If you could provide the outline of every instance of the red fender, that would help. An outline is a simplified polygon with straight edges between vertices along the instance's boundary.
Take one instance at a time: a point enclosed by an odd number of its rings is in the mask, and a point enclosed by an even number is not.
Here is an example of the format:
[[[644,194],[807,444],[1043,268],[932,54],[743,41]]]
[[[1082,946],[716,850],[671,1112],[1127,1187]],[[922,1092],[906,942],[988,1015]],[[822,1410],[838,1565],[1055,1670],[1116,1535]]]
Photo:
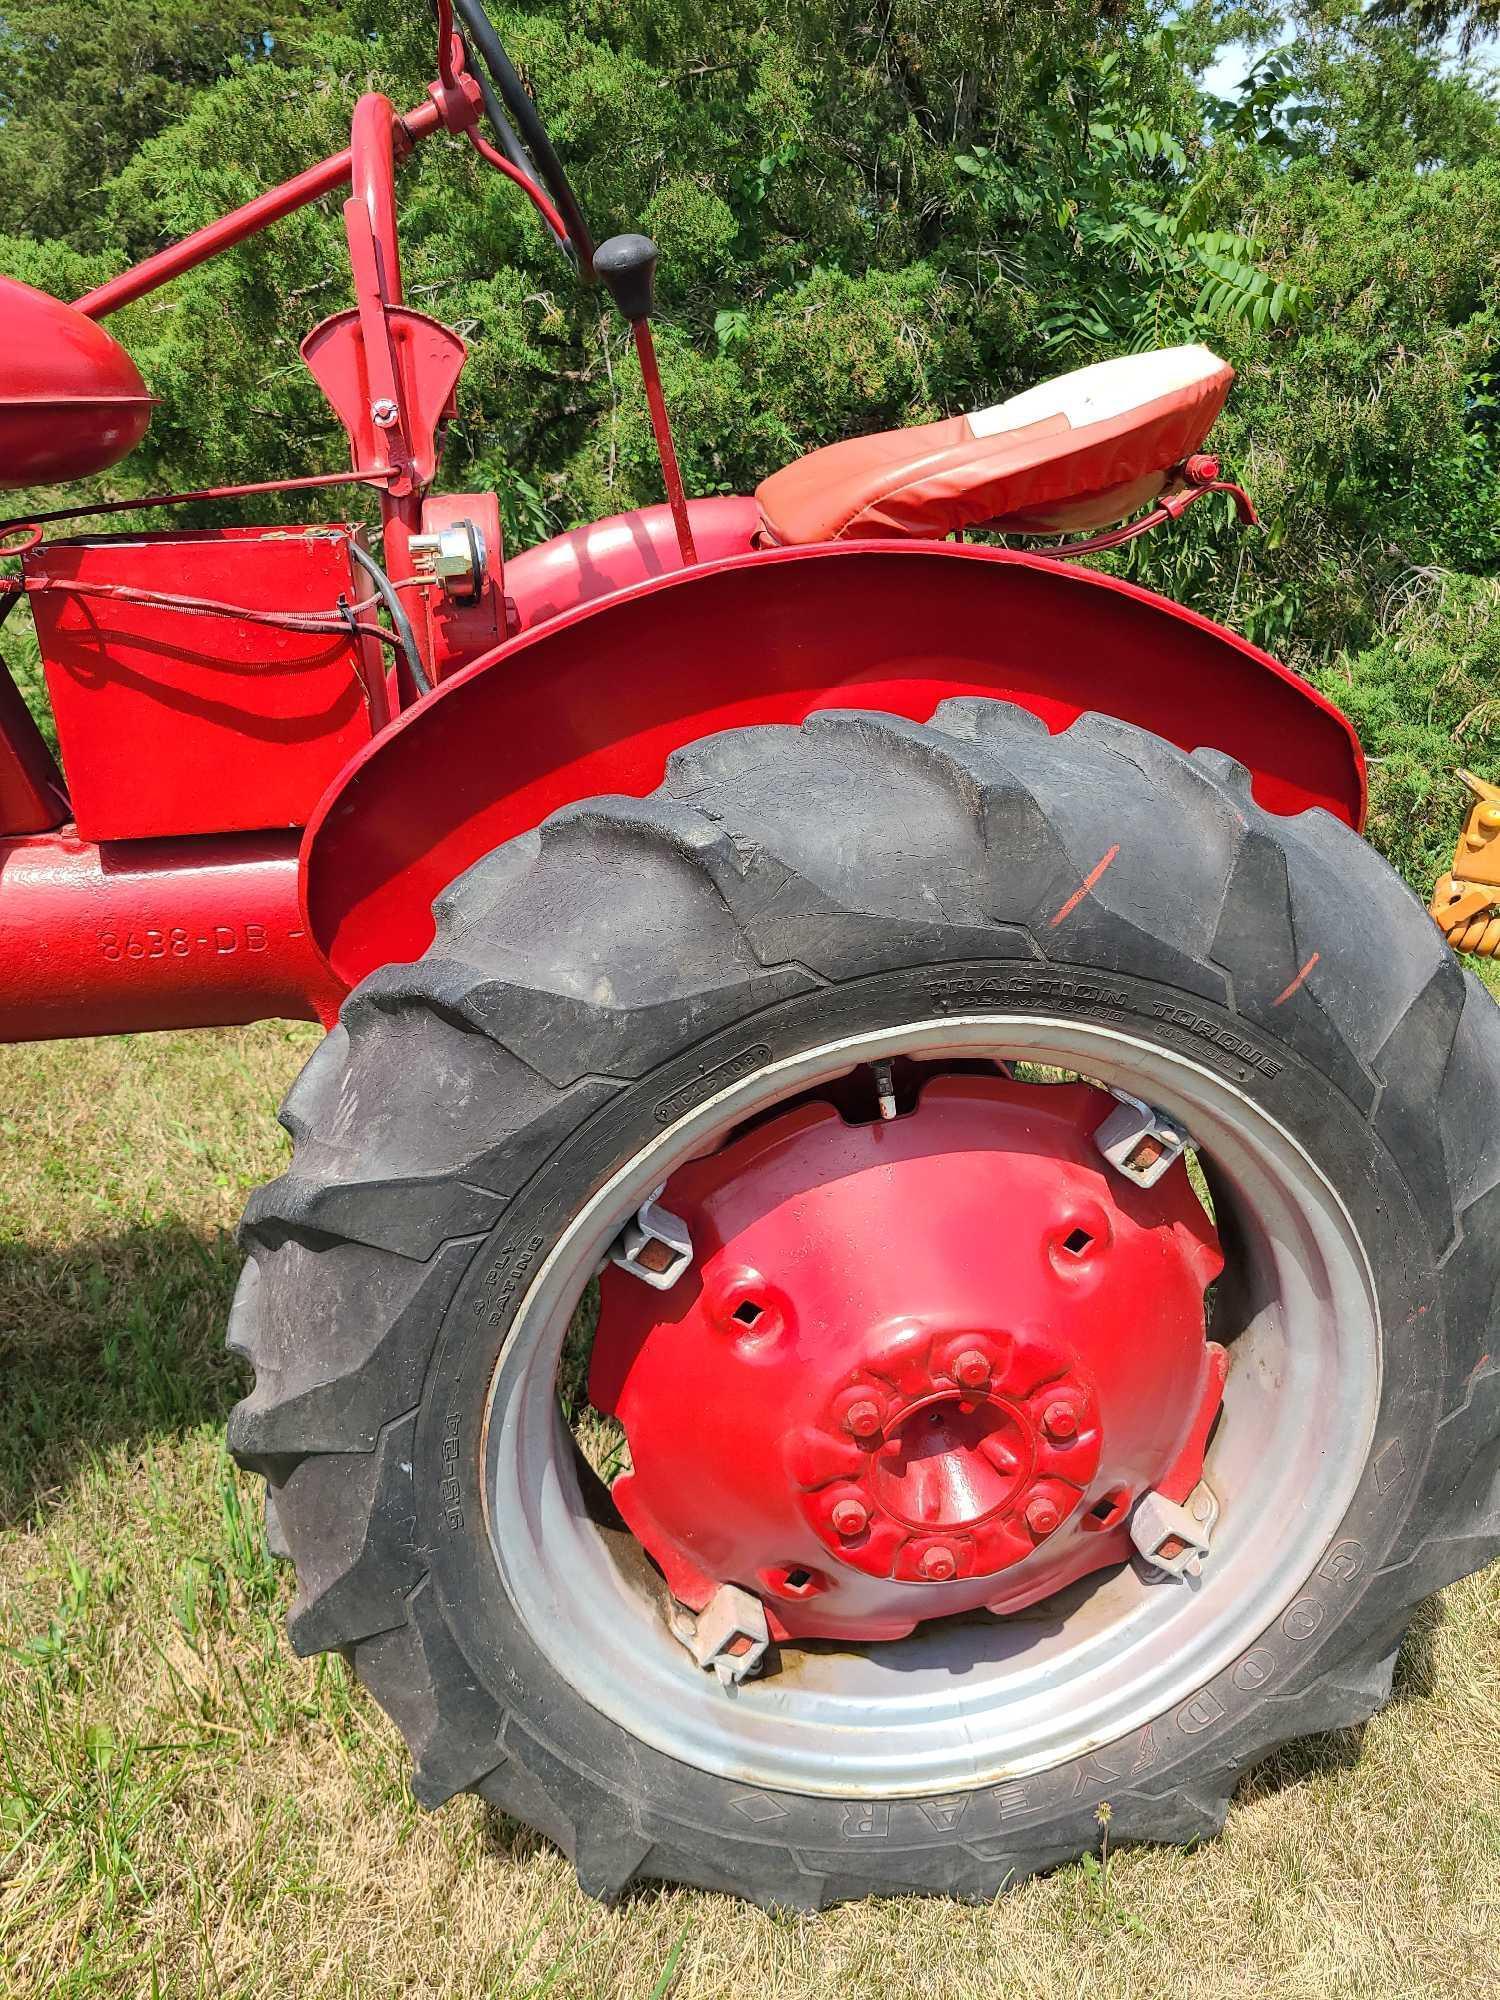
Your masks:
[[[1186,748],[1222,749],[1250,768],[1256,800],[1278,814],[1321,807],[1359,828],[1365,803],[1363,758],[1352,728],[1339,711],[1270,657],[1193,612],[1120,580],[1030,554],[950,543],[830,543],[736,555],[643,580],[554,617],[462,669],[361,751],[321,801],[302,844],[302,891],[307,930],[339,979],[351,985],[381,964],[417,957],[432,939],[431,901],[465,867],[567,803],[598,794],[645,795],[659,783],[671,751],[706,734],[754,724],[795,723],[823,707],[870,707],[924,721],[950,695],[994,695],[1024,704],[1056,732],[1087,708],[1105,711]]]

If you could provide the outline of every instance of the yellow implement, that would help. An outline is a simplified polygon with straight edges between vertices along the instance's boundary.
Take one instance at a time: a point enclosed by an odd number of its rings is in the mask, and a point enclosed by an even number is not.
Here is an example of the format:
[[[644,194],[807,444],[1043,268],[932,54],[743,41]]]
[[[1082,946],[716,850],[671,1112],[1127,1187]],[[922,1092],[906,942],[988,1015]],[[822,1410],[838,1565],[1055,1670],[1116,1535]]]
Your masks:
[[[1500,788],[1463,769],[1455,773],[1474,796],[1465,826],[1459,838],[1450,871],[1439,877],[1428,909],[1454,949],[1485,956],[1500,956]]]

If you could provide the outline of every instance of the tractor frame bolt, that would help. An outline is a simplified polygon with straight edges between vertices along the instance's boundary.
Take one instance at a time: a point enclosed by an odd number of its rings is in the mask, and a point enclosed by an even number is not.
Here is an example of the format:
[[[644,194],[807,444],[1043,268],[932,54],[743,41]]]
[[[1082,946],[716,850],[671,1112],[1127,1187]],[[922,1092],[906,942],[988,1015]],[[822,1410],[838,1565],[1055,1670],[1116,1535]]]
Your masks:
[[[390,428],[397,422],[399,410],[395,400],[388,398],[380,398],[371,404],[371,419],[376,426],[382,428]]]
[[[844,1419],[845,1427],[856,1437],[868,1438],[877,1434],[881,1427],[881,1415],[878,1405],[872,1400],[864,1399],[855,1402],[848,1407]]]
[[[946,1546],[938,1545],[930,1548],[922,1555],[919,1567],[924,1578],[939,1582],[951,1579],[956,1573],[957,1561],[953,1551]]]
[[[1043,1414],[1043,1427],[1050,1437],[1060,1440],[1070,1439],[1075,1435],[1078,1427],[1076,1412],[1066,1404],[1058,1402],[1047,1406]]]
[[[983,1386],[990,1378],[992,1370],[989,1359],[980,1349],[962,1351],[954,1360],[952,1372],[955,1380],[964,1386],[977,1389]]]
[[[867,1527],[869,1518],[868,1511],[862,1502],[853,1498],[844,1498],[833,1507],[831,1517],[834,1528],[841,1537],[850,1538],[857,1536]]]
[[[1027,1505],[1025,1517],[1029,1528],[1037,1537],[1046,1537],[1053,1533],[1059,1525],[1061,1517],[1055,1502],[1039,1494]]]

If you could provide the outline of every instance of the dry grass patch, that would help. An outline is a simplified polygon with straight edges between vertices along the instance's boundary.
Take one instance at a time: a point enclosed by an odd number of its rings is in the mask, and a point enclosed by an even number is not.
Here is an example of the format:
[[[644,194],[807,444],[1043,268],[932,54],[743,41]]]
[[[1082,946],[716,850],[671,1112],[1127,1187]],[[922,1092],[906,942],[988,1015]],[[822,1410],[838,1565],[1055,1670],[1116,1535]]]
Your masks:
[[[283,1144],[270,1112],[315,1035],[277,1024],[247,1031],[0,1050],[4,1168],[0,1213],[0,1994],[33,1996],[391,1996],[657,1996],[906,1996],[1275,1995],[1281,2000],[1494,1993],[1500,1975],[1500,1570],[1457,1586],[1424,1610],[1403,1653],[1396,1704],[1364,1729],[1298,1746],[1246,1782],[1222,1840],[1196,1853],[1122,1852],[1101,1872],[1072,1867],[982,1909],[915,1900],[848,1907],[820,1919],[774,1918],[694,1892],[650,1891],[609,1912],[583,1899],[560,1855],[468,1798],[431,1817],[410,1801],[405,1748],[336,1660],[296,1663],[279,1632],[290,1581],[263,1553],[255,1483],[239,1479],[219,1441],[240,1372],[222,1350],[222,1324],[238,1261],[228,1237],[248,1187],[276,1170]]]

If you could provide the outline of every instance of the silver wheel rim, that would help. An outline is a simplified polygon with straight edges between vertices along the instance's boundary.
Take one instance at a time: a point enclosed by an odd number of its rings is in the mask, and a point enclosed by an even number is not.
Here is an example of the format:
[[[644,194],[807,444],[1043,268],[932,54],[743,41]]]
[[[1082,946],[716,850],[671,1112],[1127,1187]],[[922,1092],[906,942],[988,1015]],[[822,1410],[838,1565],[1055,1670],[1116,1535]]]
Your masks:
[[[837,1796],[899,1797],[970,1788],[1053,1767],[1155,1719],[1192,1695],[1252,1643],[1297,1595],[1346,1513],[1369,1453],[1380,1391],[1379,1317],[1370,1265],[1342,1200],[1302,1146],[1231,1083],[1183,1056],[1117,1030],[1044,1016],[927,1019],[822,1045],[740,1079],[659,1134],[589,1199],[537,1271],[494,1369],[481,1459],[487,1526],[503,1585],[534,1641],[579,1696],[639,1739],[695,1768],[758,1786]],[[587,1516],[553,1383],[568,1323],[585,1284],[626,1217],[686,1158],[706,1151],[745,1117],[851,1069],[899,1053],[932,1059],[992,1056],[1072,1070],[1147,1098],[1185,1123],[1235,1204],[1260,1306],[1235,1338],[1224,1412],[1205,1470],[1223,1509],[1202,1578],[1180,1583],[1151,1578],[1132,1564],[1090,1580],[1016,1618],[928,1623],[904,1640],[854,1649],[783,1649],[783,1671],[726,1693],[672,1638],[662,1615],[662,1587],[645,1562],[622,1562]]]

